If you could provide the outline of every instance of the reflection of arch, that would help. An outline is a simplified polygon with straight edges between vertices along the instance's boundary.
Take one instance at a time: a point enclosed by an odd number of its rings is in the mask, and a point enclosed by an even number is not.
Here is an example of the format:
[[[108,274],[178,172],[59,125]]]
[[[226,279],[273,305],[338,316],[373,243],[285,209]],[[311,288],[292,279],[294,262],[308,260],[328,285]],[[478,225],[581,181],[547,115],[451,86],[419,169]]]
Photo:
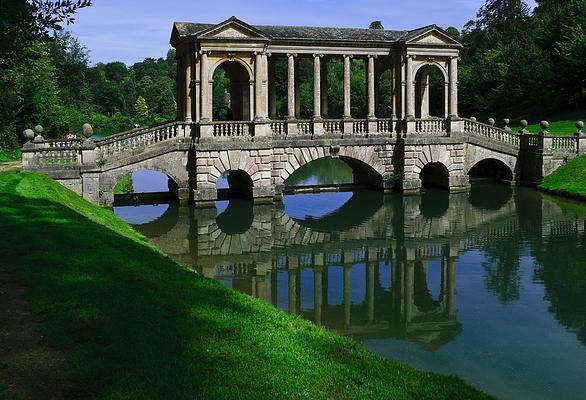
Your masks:
[[[422,182],[422,187],[425,188],[433,187],[438,188],[445,188],[449,189],[449,170],[443,163],[439,162],[430,162],[424,166],[420,173],[420,179]]]
[[[470,204],[477,208],[489,210],[497,210],[505,206],[511,199],[513,195],[513,189],[508,185],[472,185],[468,197]]]
[[[419,208],[423,216],[427,218],[437,218],[441,217],[446,214],[449,208],[450,199],[450,195],[449,191],[441,190],[426,190],[421,193],[420,198],[420,204]]]
[[[113,195],[114,203],[118,205],[132,203],[137,203],[148,204],[154,202],[155,199],[159,200],[164,199],[172,199],[177,200],[179,196],[179,180],[168,173],[162,168],[141,167],[140,165],[132,165],[118,170],[108,172],[109,178],[111,185],[110,189]],[[138,172],[151,172],[162,177],[166,177],[167,181],[166,187],[163,187],[162,190],[136,190],[134,175]],[[114,190],[120,181],[128,175],[133,183],[133,191],[129,193],[119,194],[113,194]]]
[[[444,67],[440,64],[432,61],[431,63],[423,64],[416,69],[415,74],[415,97],[416,103],[415,116],[418,118],[427,118],[431,116],[440,117],[447,117],[447,90],[448,74]],[[441,77],[433,73],[439,70]],[[437,87],[439,85],[444,87]]]
[[[213,89],[213,120],[220,120],[247,121],[251,119],[250,84],[253,78],[252,71],[249,65],[240,59],[222,60],[212,66],[210,73],[210,81],[214,82]],[[221,87],[215,87],[219,82],[219,73],[223,73],[229,80],[228,93],[229,99],[226,105],[226,98],[218,98],[216,97],[225,95]]]
[[[304,220],[300,220],[293,218],[299,225],[309,228],[314,231],[325,232],[336,232],[347,231],[368,221],[383,205],[383,197],[382,193],[373,191],[360,190],[354,192],[351,198],[340,208],[322,217],[308,217]]]
[[[155,238],[166,234],[176,227],[179,221],[179,210],[180,208],[179,203],[175,202],[168,203],[168,207],[163,214],[153,221],[143,224],[132,225],[133,227],[148,238]]]
[[[242,170],[239,169],[235,170],[228,170],[227,180],[228,184],[228,189],[218,188],[218,198],[240,198],[253,199],[253,188],[254,184],[252,179],[249,174]]]
[[[492,178],[499,181],[513,181],[513,172],[509,166],[504,162],[495,158],[487,158],[479,161],[470,168],[468,174],[471,179],[476,178]]]
[[[233,199],[229,201],[228,206],[223,212],[216,217],[216,223],[220,230],[228,235],[243,234],[249,230],[252,224],[254,216],[253,209],[253,204],[252,202],[239,199]]]

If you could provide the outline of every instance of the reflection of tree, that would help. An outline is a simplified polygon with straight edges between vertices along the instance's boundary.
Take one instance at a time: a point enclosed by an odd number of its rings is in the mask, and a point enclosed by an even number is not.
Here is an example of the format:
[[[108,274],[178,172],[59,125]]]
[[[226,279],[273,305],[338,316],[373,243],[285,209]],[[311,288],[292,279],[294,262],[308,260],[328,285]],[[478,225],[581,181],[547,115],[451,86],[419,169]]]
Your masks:
[[[586,264],[584,260],[586,260],[586,236],[582,235],[581,242],[577,234],[563,237],[556,240],[549,240],[545,246],[537,251],[535,255],[538,266],[536,268],[536,278],[543,281],[545,288],[545,297],[551,304],[549,309],[560,322],[570,330],[576,333],[579,340],[586,345]]]
[[[519,272],[520,266],[519,260],[520,256],[519,242],[517,238],[508,238],[505,240],[494,241],[488,245],[484,249],[486,260],[482,264],[485,271],[486,286],[489,291],[497,296],[500,302],[504,304],[511,303],[519,299],[521,283]]]
[[[288,186],[301,186],[310,184],[311,185],[338,184],[353,183],[353,171],[343,160],[325,157],[309,162],[291,174],[291,176],[284,182]]]

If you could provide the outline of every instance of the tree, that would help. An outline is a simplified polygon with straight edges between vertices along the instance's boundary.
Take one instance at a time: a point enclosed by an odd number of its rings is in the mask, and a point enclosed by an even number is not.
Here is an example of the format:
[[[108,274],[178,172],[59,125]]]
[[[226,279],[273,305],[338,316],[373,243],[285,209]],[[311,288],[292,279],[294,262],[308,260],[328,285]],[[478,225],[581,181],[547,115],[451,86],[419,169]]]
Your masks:
[[[477,15],[479,22],[483,27],[490,28],[495,28],[501,31],[510,31],[515,29],[520,22],[529,16],[529,8],[523,0],[487,0],[484,6],[479,11]]]
[[[157,108],[157,114],[160,116],[174,116],[176,109],[176,102],[173,94],[169,88],[161,95]]]
[[[139,96],[136,101],[135,104],[134,109],[135,117],[138,119],[144,119],[148,117],[149,113],[148,107],[145,99],[141,96]]]
[[[381,22],[382,21],[374,21],[370,23],[369,28],[370,29],[374,29],[383,30],[384,28]]]

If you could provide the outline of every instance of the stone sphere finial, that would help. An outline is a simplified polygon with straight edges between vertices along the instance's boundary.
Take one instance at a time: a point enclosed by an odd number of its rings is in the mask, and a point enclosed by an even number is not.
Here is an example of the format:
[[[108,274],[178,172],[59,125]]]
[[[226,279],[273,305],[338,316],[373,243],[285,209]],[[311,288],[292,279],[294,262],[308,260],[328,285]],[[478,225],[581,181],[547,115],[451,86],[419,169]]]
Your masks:
[[[477,118],[475,117],[470,117],[470,120],[474,122],[478,121],[477,120]]]
[[[524,129],[526,129],[528,126],[528,121],[524,119],[520,121],[520,126]]]
[[[34,128],[35,133],[38,135],[42,135],[43,131],[44,133],[44,128],[40,125],[36,125]]]
[[[85,138],[88,139],[93,135],[93,130],[92,126],[88,123],[85,123],[82,127],[82,132]]]
[[[582,130],[584,127],[584,122],[579,120],[580,121],[577,121],[575,125],[576,125],[577,131],[575,134],[577,136],[582,136],[584,135],[582,131]]]
[[[496,122],[494,118],[489,118],[488,120],[488,124],[491,125],[495,125]]]
[[[546,135],[548,133],[549,123],[548,121],[544,120],[540,122],[540,126],[541,130],[540,134],[542,135]]]
[[[504,118],[503,121],[505,125],[508,125],[510,123],[510,119],[508,118]]]
[[[27,143],[33,140],[35,136],[34,131],[31,129],[27,129],[23,131],[23,137]]]

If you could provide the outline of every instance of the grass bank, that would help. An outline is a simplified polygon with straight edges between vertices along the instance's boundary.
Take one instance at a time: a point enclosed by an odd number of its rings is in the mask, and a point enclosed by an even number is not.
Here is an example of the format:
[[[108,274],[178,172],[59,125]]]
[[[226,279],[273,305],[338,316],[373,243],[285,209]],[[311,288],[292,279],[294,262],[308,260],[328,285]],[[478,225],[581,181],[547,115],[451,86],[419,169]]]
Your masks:
[[[526,119],[529,123],[527,128],[530,133],[539,133],[541,130],[539,121],[546,120],[551,124],[548,130],[551,134],[558,135],[573,135],[576,131],[576,127],[575,125],[578,120],[586,121],[586,110],[570,110],[556,113],[536,113],[516,119],[512,123],[512,130],[517,133],[520,129],[519,121],[522,119]],[[496,124],[502,124],[500,119]]]
[[[567,162],[545,178],[539,186],[540,189],[550,193],[567,197],[586,200],[586,156],[579,156]]]
[[[382,359],[364,349],[357,343],[278,310],[263,302],[228,289],[177,264],[147,243],[143,237],[109,211],[95,207],[42,175],[4,172],[0,178],[0,266],[13,275],[18,283],[28,288],[27,303],[40,320],[42,335],[49,346],[68,355],[62,367],[70,382],[65,396],[111,399],[133,398],[200,399],[328,399],[466,399],[487,397],[456,378],[418,371],[402,364]]]

